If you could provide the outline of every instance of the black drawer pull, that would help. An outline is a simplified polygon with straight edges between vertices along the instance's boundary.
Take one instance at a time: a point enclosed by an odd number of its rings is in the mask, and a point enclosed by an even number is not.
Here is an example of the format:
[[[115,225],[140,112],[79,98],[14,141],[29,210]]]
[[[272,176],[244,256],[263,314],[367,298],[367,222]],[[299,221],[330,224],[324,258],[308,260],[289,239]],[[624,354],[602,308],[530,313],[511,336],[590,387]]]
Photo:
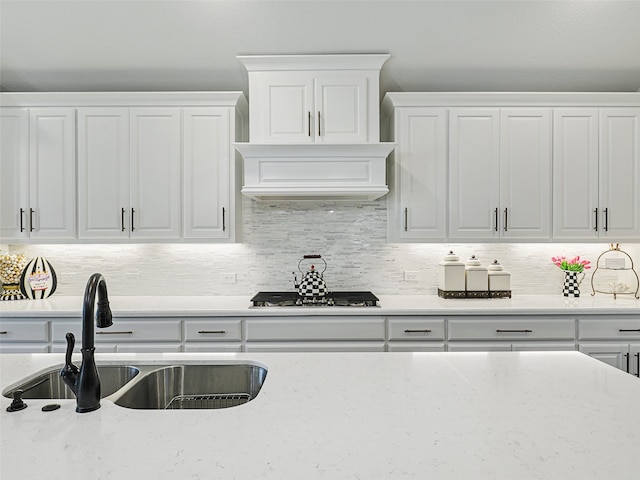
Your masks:
[[[429,329],[405,329],[404,332],[407,333],[430,333],[433,331]]]
[[[637,362],[637,367],[635,376],[639,377],[640,379],[640,353],[636,353],[635,355]]]
[[[9,333],[6,331],[0,331],[0,334],[4,335]]]
[[[199,330],[198,333],[201,334],[224,334],[227,332],[224,330]]]
[[[619,332],[640,332],[640,329],[619,329]]]
[[[527,329],[496,329],[496,333],[533,333],[533,330]]]
[[[121,334],[131,335],[135,332],[132,331],[100,331],[96,332],[96,335],[123,335]]]

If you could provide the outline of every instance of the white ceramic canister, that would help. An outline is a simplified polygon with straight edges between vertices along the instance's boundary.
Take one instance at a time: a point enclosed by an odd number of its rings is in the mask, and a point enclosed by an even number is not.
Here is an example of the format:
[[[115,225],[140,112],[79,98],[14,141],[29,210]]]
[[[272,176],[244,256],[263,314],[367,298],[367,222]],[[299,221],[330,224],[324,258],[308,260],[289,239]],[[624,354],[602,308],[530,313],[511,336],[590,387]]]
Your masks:
[[[493,263],[488,266],[488,278],[489,290],[493,292],[501,291],[505,292],[511,290],[510,282],[511,278],[510,272],[509,274],[498,261],[499,260],[494,260]]]
[[[482,266],[479,259],[473,254],[466,263],[465,269],[466,283],[466,288],[467,292],[488,292],[488,271],[487,267]]]
[[[440,268],[440,272],[439,289],[444,292],[465,292],[465,267],[464,263],[460,261],[459,257],[452,251],[450,251],[439,264]]]

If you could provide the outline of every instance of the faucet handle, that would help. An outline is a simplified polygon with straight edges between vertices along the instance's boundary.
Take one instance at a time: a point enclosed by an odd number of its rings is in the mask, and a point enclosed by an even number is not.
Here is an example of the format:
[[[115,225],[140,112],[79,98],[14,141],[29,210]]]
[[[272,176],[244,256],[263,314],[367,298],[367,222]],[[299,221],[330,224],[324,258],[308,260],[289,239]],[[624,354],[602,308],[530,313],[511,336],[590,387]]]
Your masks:
[[[72,356],[75,345],[75,337],[73,333],[69,332],[66,335],[67,346],[66,350],[65,359],[65,366],[70,366],[72,363]]]

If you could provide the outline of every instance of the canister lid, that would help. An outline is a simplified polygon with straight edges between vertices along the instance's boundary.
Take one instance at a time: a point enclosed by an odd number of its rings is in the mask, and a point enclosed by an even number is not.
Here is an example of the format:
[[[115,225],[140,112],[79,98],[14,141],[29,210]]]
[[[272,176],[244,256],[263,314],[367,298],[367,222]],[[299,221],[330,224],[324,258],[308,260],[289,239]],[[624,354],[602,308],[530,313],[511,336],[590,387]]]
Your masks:
[[[465,265],[461,262],[460,261],[459,256],[455,254],[451,249],[444,257],[442,262],[440,262],[440,265]]]
[[[490,275],[511,275],[506,271],[504,270],[502,265],[499,263],[497,259],[496,259],[488,266],[488,270]]]

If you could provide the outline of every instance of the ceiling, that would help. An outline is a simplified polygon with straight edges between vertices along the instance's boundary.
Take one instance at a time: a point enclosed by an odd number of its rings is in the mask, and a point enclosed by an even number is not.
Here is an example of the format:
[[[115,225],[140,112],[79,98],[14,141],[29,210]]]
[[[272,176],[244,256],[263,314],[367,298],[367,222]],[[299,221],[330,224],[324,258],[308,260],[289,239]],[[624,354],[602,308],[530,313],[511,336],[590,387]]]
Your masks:
[[[161,0],[123,1],[80,0],[66,1],[0,0],[0,88],[4,91],[213,90],[247,90],[247,74],[235,57],[242,54],[391,53],[381,75],[382,91],[640,91],[640,0],[586,1],[481,0],[461,1],[415,0],[411,1],[253,0]]]

